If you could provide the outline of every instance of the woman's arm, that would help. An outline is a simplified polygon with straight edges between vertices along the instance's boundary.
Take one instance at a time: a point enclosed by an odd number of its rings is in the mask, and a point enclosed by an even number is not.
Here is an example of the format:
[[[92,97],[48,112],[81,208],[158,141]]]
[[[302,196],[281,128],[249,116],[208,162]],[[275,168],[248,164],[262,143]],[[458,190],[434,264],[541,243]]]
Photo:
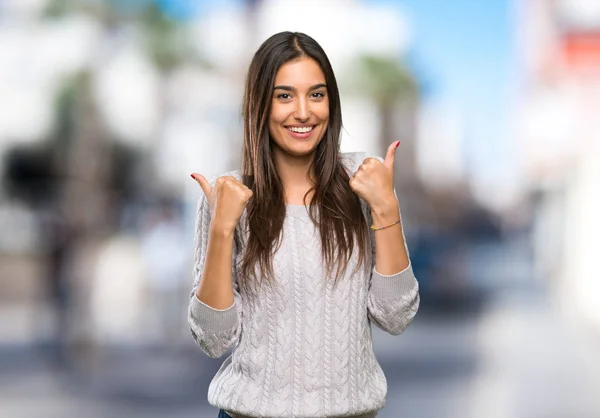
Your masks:
[[[410,324],[417,312],[420,300],[418,289],[418,283],[412,271],[407,247],[401,222],[388,228],[370,232],[373,252],[373,261],[368,301],[368,316],[378,327],[393,335],[398,335]],[[389,225],[401,219],[398,201],[394,198],[381,207],[371,208],[369,222],[377,227]]]
[[[383,275],[392,275],[406,269],[410,263],[404,236],[402,223],[398,223],[388,228],[382,229],[374,232],[374,236],[376,252],[376,257],[375,262],[379,273]],[[376,227],[381,227],[392,224],[400,219],[400,212],[398,200],[394,198],[381,207],[371,208],[371,214],[372,224]]]
[[[196,297],[205,304],[215,309],[222,310],[226,309],[232,306],[234,302],[233,285],[232,287],[233,241],[234,231],[228,231],[217,228],[211,224],[209,228],[206,255],[202,276],[196,291]]]
[[[400,334],[414,318],[420,302],[417,282],[413,274],[401,222],[393,226],[376,231],[370,230],[370,240],[372,251],[372,262],[367,307],[367,315],[378,327],[394,335]],[[400,210],[393,182],[394,153],[399,143],[395,141],[388,149],[385,160],[379,157],[364,158],[364,153],[347,153],[342,155],[344,164],[349,168],[351,177],[350,188],[364,201],[363,212],[369,224],[378,227],[390,225],[400,219]]]
[[[238,292],[235,272],[233,266],[237,251],[234,246],[233,231],[226,230],[211,222],[210,209],[206,196],[203,192],[199,200],[196,221],[194,265],[193,271],[194,280],[188,312],[188,323],[195,341],[208,356],[214,358],[220,357],[238,340],[241,329],[242,300]]]

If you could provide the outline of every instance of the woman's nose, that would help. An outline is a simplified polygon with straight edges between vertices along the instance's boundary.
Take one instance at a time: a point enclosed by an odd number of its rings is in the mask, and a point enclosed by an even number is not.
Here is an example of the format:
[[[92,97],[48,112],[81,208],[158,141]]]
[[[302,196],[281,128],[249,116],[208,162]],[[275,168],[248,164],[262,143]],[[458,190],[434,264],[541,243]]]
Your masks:
[[[308,101],[305,99],[301,99],[297,101],[297,105],[294,114],[295,119],[296,119],[300,121],[306,121],[310,118],[311,114],[311,113]]]

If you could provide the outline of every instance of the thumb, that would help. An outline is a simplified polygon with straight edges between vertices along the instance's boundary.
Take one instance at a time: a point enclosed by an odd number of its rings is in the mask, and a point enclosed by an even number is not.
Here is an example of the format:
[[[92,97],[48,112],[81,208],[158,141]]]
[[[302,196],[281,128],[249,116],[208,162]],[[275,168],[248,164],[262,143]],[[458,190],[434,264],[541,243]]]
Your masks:
[[[212,187],[210,184],[203,175],[196,173],[192,173],[191,176],[200,186],[207,197],[208,198],[212,193]]]
[[[389,169],[393,171],[393,167],[395,158],[395,153],[397,148],[400,144],[400,141],[394,141],[388,148],[384,162],[384,165]]]

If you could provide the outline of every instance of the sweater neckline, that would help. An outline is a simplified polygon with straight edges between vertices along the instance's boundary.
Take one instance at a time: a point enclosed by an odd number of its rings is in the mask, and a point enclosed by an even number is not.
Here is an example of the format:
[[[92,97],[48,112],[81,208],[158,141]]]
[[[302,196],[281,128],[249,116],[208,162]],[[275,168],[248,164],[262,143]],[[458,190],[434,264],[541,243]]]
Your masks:
[[[286,214],[291,216],[300,217],[309,217],[309,211],[308,213],[309,206],[305,205],[301,205],[285,204],[286,210]]]

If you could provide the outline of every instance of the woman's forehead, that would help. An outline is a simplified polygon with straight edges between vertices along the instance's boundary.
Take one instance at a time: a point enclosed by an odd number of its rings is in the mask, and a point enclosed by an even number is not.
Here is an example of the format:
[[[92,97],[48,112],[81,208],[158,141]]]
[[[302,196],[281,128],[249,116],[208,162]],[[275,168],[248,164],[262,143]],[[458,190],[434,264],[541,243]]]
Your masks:
[[[287,62],[282,65],[277,72],[275,79],[275,85],[286,85],[298,87],[303,86],[309,87],[318,84],[325,83],[325,77],[322,70],[316,61],[310,58],[303,58],[296,60]]]

